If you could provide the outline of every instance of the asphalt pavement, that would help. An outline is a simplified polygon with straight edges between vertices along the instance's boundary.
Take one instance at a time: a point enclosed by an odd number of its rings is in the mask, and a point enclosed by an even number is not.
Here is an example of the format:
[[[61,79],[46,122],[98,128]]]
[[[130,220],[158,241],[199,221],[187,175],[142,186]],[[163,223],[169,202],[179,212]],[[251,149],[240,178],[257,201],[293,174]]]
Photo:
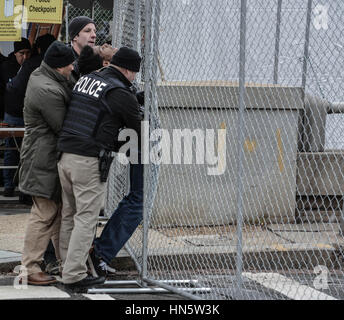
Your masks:
[[[249,232],[243,235],[247,245],[245,252],[249,253],[244,260],[244,270],[246,270],[245,260],[250,263],[250,272],[245,272],[243,278],[245,290],[243,296],[234,290],[232,293],[227,289],[236,286],[235,270],[223,270],[223,275],[216,274],[217,280],[221,277],[222,295],[220,287],[218,298],[228,300],[240,298],[250,300],[279,300],[306,299],[330,300],[335,299],[344,300],[344,291],[343,254],[344,240],[338,237],[338,224],[310,225],[303,225],[302,240],[297,225],[273,225],[255,230],[254,244],[249,241],[253,236]],[[122,249],[114,263],[117,273],[107,280],[107,284],[100,287],[104,289],[116,288],[120,290],[113,293],[102,292],[78,294],[66,291],[62,283],[48,287],[29,286],[24,289],[16,287],[18,274],[14,272],[16,266],[20,265],[25,229],[30,207],[18,203],[18,199],[14,198],[10,204],[3,203],[0,196],[0,300],[115,300],[119,301],[188,300],[184,297],[164,290],[160,288],[140,286],[139,275],[132,260],[126,251]],[[310,262],[315,259],[323,262],[325,269],[327,263],[330,270],[326,275],[327,286],[317,291],[315,285],[316,275],[313,270],[305,270],[304,266],[299,267],[301,254],[303,262],[307,256]],[[169,250],[169,259],[173,259],[182,253],[190,256],[190,265],[192,261],[192,255],[197,253],[199,246],[192,243],[192,238],[179,237],[175,242],[184,242],[183,247],[174,246],[174,256]],[[232,259],[236,253],[232,246],[212,247],[212,259]],[[167,250],[168,243],[163,233],[152,231],[150,236],[154,237],[156,246],[154,249],[157,255],[163,255]],[[276,258],[281,262],[285,261],[285,265],[280,265],[280,269],[273,268],[269,271],[270,262]],[[211,284],[211,276],[200,280],[204,285]],[[305,290],[300,294],[294,290],[301,287]],[[267,251],[274,255],[264,258]],[[188,252],[189,248],[185,244],[192,245],[192,251]],[[102,226],[98,226],[98,234],[102,231]],[[209,237],[204,236],[204,241],[209,241]],[[201,295],[204,299],[208,298],[207,294]],[[198,236],[197,241],[201,241],[202,237]],[[252,259],[259,254],[259,259]],[[313,239],[305,244],[305,240]],[[287,254],[289,259],[284,259]]]

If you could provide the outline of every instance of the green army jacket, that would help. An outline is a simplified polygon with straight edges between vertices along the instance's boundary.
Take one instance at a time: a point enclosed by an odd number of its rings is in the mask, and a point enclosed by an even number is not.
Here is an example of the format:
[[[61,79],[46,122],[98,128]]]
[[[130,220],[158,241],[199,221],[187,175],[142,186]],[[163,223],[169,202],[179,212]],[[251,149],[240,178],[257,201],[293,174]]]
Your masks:
[[[19,190],[24,193],[33,196],[42,197],[59,201],[61,190],[58,174],[57,165],[57,151],[56,147],[58,135],[62,127],[65,114],[71,95],[71,91],[75,81],[68,79],[50,67],[43,61],[41,65],[31,75],[28,84],[24,101],[24,114],[25,132],[20,155],[21,164],[19,172]]]

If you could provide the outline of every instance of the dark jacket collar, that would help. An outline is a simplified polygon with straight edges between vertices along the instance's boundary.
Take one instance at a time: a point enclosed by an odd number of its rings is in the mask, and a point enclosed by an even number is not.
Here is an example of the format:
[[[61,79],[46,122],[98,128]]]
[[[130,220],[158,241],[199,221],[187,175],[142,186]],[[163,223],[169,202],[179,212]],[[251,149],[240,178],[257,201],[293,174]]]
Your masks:
[[[107,70],[107,72],[115,74],[117,78],[123,82],[126,86],[131,87],[133,85],[119,70],[114,67],[110,65],[110,66],[107,67],[101,70]]]
[[[15,55],[14,52],[13,52],[9,54],[7,60],[7,61],[16,65],[17,65],[18,68],[20,68],[20,64],[18,63]]]
[[[79,58],[79,55],[74,49],[72,45],[71,48],[73,52],[74,56],[76,60]]]
[[[0,54],[0,63],[6,61],[8,58],[9,57],[5,57],[5,56],[1,54],[1,51]]]
[[[73,86],[73,82],[72,80],[68,80],[66,77],[61,74],[56,70],[52,68],[43,61],[42,62],[40,66],[40,70],[50,78],[57,82],[61,83],[64,87],[69,88],[70,88]]]

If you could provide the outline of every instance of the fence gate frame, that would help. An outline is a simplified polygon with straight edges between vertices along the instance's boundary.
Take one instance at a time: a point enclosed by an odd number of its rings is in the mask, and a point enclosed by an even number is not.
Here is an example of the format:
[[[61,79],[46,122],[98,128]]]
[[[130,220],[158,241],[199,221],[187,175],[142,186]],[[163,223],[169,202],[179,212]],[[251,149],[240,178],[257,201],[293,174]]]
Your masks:
[[[193,300],[201,300],[201,298],[192,294],[192,292],[209,292],[212,288],[202,287],[197,287],[198,280],[161,280],[157,281],[147,277],[148,254],[148,239],[150,219],[150,215],[152,210],[154,197],[151,193],[157,192],[151,188],[149,175],[151,168],[151,164],[144,164],[144,193],[143,216],[143,231],[142,260],[141,265],[127,242],[124,247],[133,260],[140,275],[140,280],[117,280],[105,281],[104,285],[108,288],[92,288],[87,291],[88,294],[120,294],[139,293],[143,294],[154,293],[167,293],[171,292]],[[159,24],[160,16],[160,0],[145,0],[145,16],[146,20],[145,29],[145,48],[144,67],[145,81],[144,85],[145,93],[145,102],[144,121],[149,121],[151,111],[158,108],[156,87],[157,81],[158,57]],[[139,25],[138,21],[140,13],[140,6],[141,0],[134,0],[134,6],[135,21],[134,28],[134,37],[132,45],[134,49],[138,50],[138,41]],[[151,145],[144,142],[142,153],[148,156]],[[177,289],[169,284],[188,284],[193,285],[189,288],[183,288]],[[136,286],[136,288],[119,287],[125,285]],[[117,0],[114,0],[113,6],[115,11]],[[149,163],[149,159],[144,159],[145,163]],[[128,172],[127,184],[129,180],[129,169]],[[92,264],[89,258],[89,263]]]
[[[186,298],[199,301],[203,298],[194,294],[212,292],[212,288],[198,286],[198,280],[194,279],[173,280],[155,280],[150,277],[148,268],[149,252],[149,240],[150,219],[152,212],[156,190],[151,181],[153,166],[150,162],[149,156],[152,145],[152,141],[144,141],[142,152],[144,158],[144,198],[143,213],[141,257],[137,257],[129,244],[125,244],[124,248],[134,262],[139,275],[139,280],[115,281],[106,281],[103,288],[95,288],[87,290],[89,294],[104,293],[110,294],[129,293],[174,293]],[[236,176],[236,214],[237,224],[236,237],[235,276],[232,284],[233,290],[233,299],[243,300],[245,296],[243,257],[244,199],[244,183],[243,178],[245,150],[245,130],[247,107],[245,103],[246,91],[246,74],[249,78],[249,73],[246,73],[247,49],[247,15],[248,11],[247,0],[240,0],[239,59],[239,96],[237,108],[238,112],[237,152],[238,160]],[[157,87],[159,63],[159,32],[161,9],[161,0],[130,0],[134,7],[134,27],[132,43],[132,47],[139,51],[140,38],[141,5],[144,1],[145,7],[144,61],[143,70],[145,99],[144,112],[144,121],[149,123],[152,114],[157,113],[158,107]],[[302,100],[304,102],[307,82],[307,70],[310,59],[309,51],[310,43],[311,23],[313,0],[307,0],[306,30],[302,39],[304,39],[300,88],[304,90]],[[277,6],[277,18],[274,48],[273,71],[273,84],[279,84],[279,58],[280,50],[281,16],[283,0],[276,0]],[[122,0],[114,0],[113,6],[114,16],[113,21],[115,21],[115,12],[119,7]],[[120,39],[113,29],[112,39],[117,47],[120,43]],[[176,287],[175,284],[189,284],[191,287]],[[120,287],[120,286],[138,286],[134,288]],[[130,180],[128,171],[127,183]],[[117,11],[116,16],[121,15]]]

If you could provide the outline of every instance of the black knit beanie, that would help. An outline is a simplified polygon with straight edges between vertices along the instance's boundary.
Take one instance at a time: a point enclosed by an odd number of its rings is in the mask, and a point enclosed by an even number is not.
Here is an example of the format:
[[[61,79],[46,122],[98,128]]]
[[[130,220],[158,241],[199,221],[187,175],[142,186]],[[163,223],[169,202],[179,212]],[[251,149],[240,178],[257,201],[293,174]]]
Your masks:
[[[31,50],[31,45],[28,39],[24,38],[21,38],[21,41],[18,41],[14,42],[14,53],[18,52],[19,51],[24,49],[28,49]]]
[[[103,60],[99,54],[95,54],[94,49],[89,46],[86,45],[82,50],[79,57],[77,61],[79,69],[80,75],[84,75],[96,70],[97,70],[103,67]]]
[[[68,29],[70,40],[73,40],[75,37],[87,24],[92,23],[95,25],[95,23],[91,18],[84,16],[77,16],[79,17],[75,17],[70,23],[69,22]]]
[[[61,42],[57,41],[54,41],[49,47],[44,56],[44,62],[52,68],[61,68],[73,63],[75,59],[74,56],[72,49]]]
[[[47,34],[40,36],[36,39],[35,44],[36,47],[41,49],[41,52],[44,53],[46,52],[49,47],[56,39],[52,34]]]
[[[113,56],[111,60],[111,64],[127,69],[134,72],[139,72],[140,68],[141,58],[137,51],[134,50],[127,47],[121,47]]]

